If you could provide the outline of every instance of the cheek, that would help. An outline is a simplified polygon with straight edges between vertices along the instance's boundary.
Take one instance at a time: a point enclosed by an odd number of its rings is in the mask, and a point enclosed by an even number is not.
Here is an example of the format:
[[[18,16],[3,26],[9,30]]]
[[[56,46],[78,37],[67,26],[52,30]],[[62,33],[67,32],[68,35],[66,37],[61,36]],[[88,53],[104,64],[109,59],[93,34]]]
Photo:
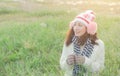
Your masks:
[[[86,30],[87,29],[83,29],[84,33]]]
[[[73,26],[73,31],[75,31],[75,28]]]
[[[86,28],[84,28],[81,30],[83,34],[84,33],[86,32]]]
[[[75,26],[76,27],[73,27],[74,32],[75,31],[79,29]]]

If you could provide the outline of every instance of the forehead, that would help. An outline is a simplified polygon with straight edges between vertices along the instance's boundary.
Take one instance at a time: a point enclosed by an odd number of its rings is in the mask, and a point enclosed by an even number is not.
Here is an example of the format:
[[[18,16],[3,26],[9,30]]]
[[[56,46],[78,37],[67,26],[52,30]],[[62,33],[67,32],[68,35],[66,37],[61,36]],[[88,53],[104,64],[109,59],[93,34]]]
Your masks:
[[[84,25],[84,24],[78,21],[76,21],[75,24]]]

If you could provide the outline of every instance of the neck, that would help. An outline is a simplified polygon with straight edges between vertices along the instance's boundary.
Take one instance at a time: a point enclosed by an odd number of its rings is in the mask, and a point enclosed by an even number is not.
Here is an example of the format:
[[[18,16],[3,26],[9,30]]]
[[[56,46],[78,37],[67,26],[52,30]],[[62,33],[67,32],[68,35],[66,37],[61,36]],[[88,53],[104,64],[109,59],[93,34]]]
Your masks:
[[[84,35],[80,36],[78,42],[82,43],[81,44],[79,44],[83,46],[89,37],[89,34],[86,32]]]

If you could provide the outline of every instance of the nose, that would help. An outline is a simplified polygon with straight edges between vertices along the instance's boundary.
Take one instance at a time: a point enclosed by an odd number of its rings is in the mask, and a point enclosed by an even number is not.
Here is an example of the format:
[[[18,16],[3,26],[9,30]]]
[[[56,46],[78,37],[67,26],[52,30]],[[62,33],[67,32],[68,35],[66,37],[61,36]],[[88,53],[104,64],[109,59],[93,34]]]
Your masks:
[[[77,25],[73,28],[76,30],[78,30],[78,26]]]

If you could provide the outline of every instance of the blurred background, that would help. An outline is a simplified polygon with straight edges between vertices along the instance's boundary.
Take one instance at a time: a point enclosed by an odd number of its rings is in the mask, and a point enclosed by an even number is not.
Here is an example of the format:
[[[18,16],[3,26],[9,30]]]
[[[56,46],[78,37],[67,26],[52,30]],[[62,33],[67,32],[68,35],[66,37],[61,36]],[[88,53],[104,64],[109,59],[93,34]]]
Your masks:
[[[120,76],[120,44],[120,37],[119,33],[120,27],[120,0],[67,0],[0,0],[0,76],[63,76],[64,72],[60,69],[59,61],[61,54],[64,41],[68,28],[69,22],[73,20],[75,16],[82,12],[89,9],[93,10],[96,14],[96,21],[98,25],[98,37],[104,41],[105,45],[105,68],[104,70],[100,72],[99,76]]]

